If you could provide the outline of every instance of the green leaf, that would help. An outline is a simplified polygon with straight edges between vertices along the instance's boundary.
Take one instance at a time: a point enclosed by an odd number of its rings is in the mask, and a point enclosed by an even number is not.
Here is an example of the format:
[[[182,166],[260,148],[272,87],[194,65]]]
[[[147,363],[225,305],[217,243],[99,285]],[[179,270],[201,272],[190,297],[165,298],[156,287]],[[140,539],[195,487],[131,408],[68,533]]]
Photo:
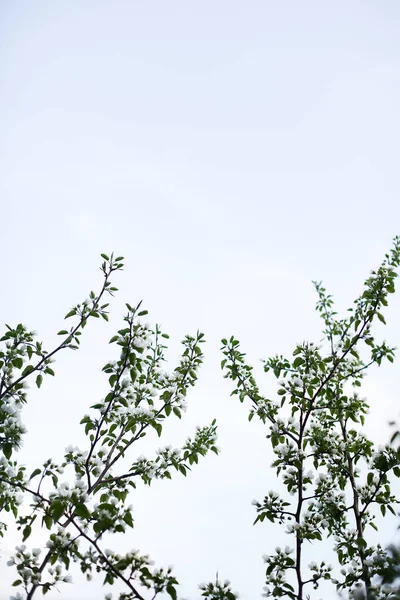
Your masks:
[[[367,547],[367,543],[365,539],[363,538],[358,538],[356,541],[357,546],[360,548],[365,549]]]
[[[30,525],[28,525],[24,528],[23,532],[23,536],[22,541],[24,542],[27,540],[30,535],[32,530]]]
[[[101,253],[101,257],[105,260],[108,261],[110,260],[108,256],[109,255],[107,255],[103,253]]]
[[[166,591],[172,599],[173,600],[177,600],[177,593],[175,588],[170,584],[168,584],[166,588]]]
[[[29,478],[29,481],[33,479],[35,477],[41,473],[41,469],[37,468],[38,469],[35,469],[32,473]]]
[[[90,517],[90,512],[84,503],[80,503],[76,505],[74,511],[77,516],[82,518],[89,519]]]
[[[2,445],[2,449],[4,456],[8,459],[11,457],[13,448],[11,443],[7,442]]]
[[[55,522],[56,522],[60,519],[63,514],[65,510],[64,504],[57,500],[56,501],[52,503],[51,508],[52,514],[54,521]]]
[[[43,380],[43,377],[40,373],[36,378],[36,384],[38,388],[40,388]]]
[[[130,527],[133,528],[133,520],[132,515],[129,511],[127,512],[126,512],[123,518],[124,522]]]
[[[22,368],[23,364],[23,359],[19,357],[17,357],[12,360],[12,362],[13,366],[18,369]]]
[[[107,584],[112,585],[114,583],[114,579],[111,573],[109,573],[105,576],[103,584]]]
[[[33,365],[27,365],[23,371],[22,372],[21,376],[23,377],[27,376],[30,372],[34,371],[35,369]]]
[[[68,333],[68,331],[66,330],[61,330],[56,334],[59,335],[67,335]]]
[[[174,407],[173,410],[174,414],[180,419],[181,419],[181,413],[179,409],[180,408]]]
[[[88,421],[85,426],[85,434],[87,435],[89,431],[93,430],[95,428],[94,424],[90,421]]]
[[[48,530],[49,530],[52,528],[53,524],[53,520],[50,515],[45,515],[43,518],[43,522],[44,522]]]
[[[75,308],[71,310],[70,310],[64,318],[65,319],[69,318],[75,315],[76,313],[76,308]]]
[[[297,368],[303,364],[304,364],[305,361],[304,360],[302,357],[296,357],[296,358],[293,362],[293,367],[296,368]]]

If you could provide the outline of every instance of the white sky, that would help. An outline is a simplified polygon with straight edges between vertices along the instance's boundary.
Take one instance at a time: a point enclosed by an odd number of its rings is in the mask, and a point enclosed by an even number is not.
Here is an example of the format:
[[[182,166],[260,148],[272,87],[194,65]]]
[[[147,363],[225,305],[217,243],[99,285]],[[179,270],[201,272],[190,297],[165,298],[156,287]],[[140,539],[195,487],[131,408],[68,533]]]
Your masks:
[[[289,540],[272,525],[251,526],[255,515],[250,503],[273,488],[277,479],[269,467],[271,456],[262,426],[247,422],[248,409],[229,397],[231,386],[220,377],[219,340],[233,333],[240,338],[253,363],[276,352],[289,352],[302,339],[319,340],[320,325],[315,314],[312,279],[322,279],[345,309],[357,295],[369,270],[378,264],[399,230],[400,48],[400,4],[394,0],[384,2],[337,0],[333,2],[304,1],[132,2],[3,1],[0,6],[0,132],[2,287],[0,305],[2,322],[29,324],[50,349],[67,310],[100,284],[99,253],[113,250],[126,257],[126,271],[114,277],[120,290],[112,305],[111,324],[94,322],[86,329],[82,352],[59,356],[55,381],[46,380],[39,394],[33,390],[23,417],[30,430],[20,459],[32,466],[52,455],[57,460],[66,445],[80,439],[79,420],[89,405],[104,394],[106,380],[100,372],[103,364],[114,355],[107,342],[120,323],[125,303],[143,299],[153,322],[158,321],[171,336],[171,357],[176,357],[183,334],[202,329],[207,334],[206,361],[184,422],[171,423],[162,442],[179,445],[196,426],[219,418],[221,457],[207,457],[190,476],[138,490],[134,497],[136,529],[121,542],[121,548],[140,547],[161,565],[174,564],[183,597],[198,598],[197,584],[216,575],[230,578],[244,600],[260,597],[264,572],[261,555]],[[388,439],[387,421],[398,414],[398,378],[396,366],[370,374],[366,389],[373,405],[368,430],[378,442]],[[100,586],[79,581],[48,596],[48,600],[99,599]],[[6,597],[12,572],[3,566],[18,538],[1,541],[0,598]],[[400,345],[399,298],[393,298],[386,335],[391,343]],[[395,523],[381,527],[378,539],[389,542]],[[273,394],[275,381],[265,376],[265,391]],[[147,447],[158,448],[156,438]]]

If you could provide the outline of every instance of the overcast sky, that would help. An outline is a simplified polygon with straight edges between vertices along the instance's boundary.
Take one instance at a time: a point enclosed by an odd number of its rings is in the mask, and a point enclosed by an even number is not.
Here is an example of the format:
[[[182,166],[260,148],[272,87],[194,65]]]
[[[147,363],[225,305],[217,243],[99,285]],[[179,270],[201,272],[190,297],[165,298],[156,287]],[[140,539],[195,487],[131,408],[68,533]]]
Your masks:
[[[277,484],[265,431],[258,422],[247,423],[248,408],[229,396],[231,387],[218,370],[220,338],[235,333],[260,373],[258,359],[280,352],[290,353],[298,341],[320,339],[320,325],[314,310],[313,279],[322,279],[344,310],[358,294],[370,269],[377,266],[400,228],[399,140],[400,136],[400,4],[396,1],[209,1],[6,1],[0,2],[0,144],[2,265],[1,322],[28,324],[51,350],[66,311],[100,285],[99,253],[113,250],[126,257],[126,271],[114,277],[120,290],[112,305],[110,323],[91,322],[79,355],[71,352],[58,357],[55,380],[46,379],[39,394],[33,388],[23,417],[29,431],[20,460],[33,466],[51,456],[59,460],[66,445],[82,439],[78,423],[88,406],[105,395],[106,381],[100,367],[115,354],[107,343],[124,314],[124,303],[143,300],[152,322],[159,322],[171,336],[171,369],[183,335],[201,328],[207,335],[206,358],[198,386],[190,395],[186,418],[167,427],[165,442],[179,445],[199,425],[218,417],[221,457],[209,456],[185,479],[179,476],[146,489],[140,486],[133,498],[136,529],[117,544],[150,553],[158,565],[174,564],[184,598],[198,599],[197,584],[215,577],[229,578],[244,600],[260,598],[264,572],[261,555],[290,539],[270,525],[253,526],[252,498],[260,498]],[[389,438],[388,420],[398,415],[399,370],[386,367],[372,372],[365,387],[372,407],[368,430],[379,443]],[[48,595],[49,600],[98,600],[101,586],[76,577],[76,582]],[[19,538],[11,536],[1,541],[0,598],[6,598],[13,572],[4,565]],[[388,312],[387,340],[400,346],[399,295]],[[380,542],[391,541],[396,522],[380,527]],[[260,375],[265,393],[275,394],[275,380]],[[158,440],[150,438],[149,453],[158,447]]]

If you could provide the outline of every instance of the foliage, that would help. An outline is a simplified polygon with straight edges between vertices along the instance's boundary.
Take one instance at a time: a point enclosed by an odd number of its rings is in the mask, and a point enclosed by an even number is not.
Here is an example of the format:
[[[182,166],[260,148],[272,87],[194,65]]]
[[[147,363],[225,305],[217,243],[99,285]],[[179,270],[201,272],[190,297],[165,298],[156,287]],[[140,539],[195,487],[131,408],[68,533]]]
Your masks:
[[[389,512],[395,514],[398,500],[391,490],[390,478],[400,476],[400,451],[389,445],[377,449],[362,431],[369,404],[358,394],[363,378],[371,366],[394,360],[394,348],[374,338],[372,327],[376,321],[384,323],[383,309],[387,306],[388,295],[395,291],[395,280],[400,262],[400,238],[396,237],[391,252],[386,255],[382,264],[365,282],[365,289],[344,318],[339,318],[333,307],[333,300],[321,283],[315,283],[318,299],[316,308],[324,323],[323,346],[305,342],[296,346],[292,357],[274,356],[264,362],[264,371],[273,373],[278,380],[278,400],[263,397],[237,338],[224,339],[222,367],[226,377],[235,382],[233,393],[242,402],[250,400],[249,421],[256,416],[268,427],[268,435],[275,458],[273,465],[288,493],[283,497],[271,490],[262,501],[253,501],[256,512],[255,523],[267,521],[286,526],[286,531],[293,539],[293,544],[264,557],[266,567],[264,596],[302,600],[311,588],[317,589],[323,580],[329,581],[350,598],[355,598],[361,590],[367,600],[391,598],[392,590],[383,576],[395,562],[393,553],[369,542],[368,529],[376,528],[377,508],[384,517]],[[323,561],[306,564],[306,545],[312,543],[314,555],[318,554],[318,542],[331,539],[337,560],[335,568]]]
[[[35,338],[35,334],[23,325],[9,326],[1,340],[5,346],[0,353],[0,510],[13,514],[23,539],[8,564],[16,570],[17,575],[13,585],[17,588],[15,599],[31,600],[38,590],[45,594],[61,583],[71,581],[70,566],[76,562],[89,581],[95,572],[102,573],[104,584],[112,585],[117,581],[125,583],[125,592],[119,595],[120,600],[152,598],[163,592],[173,599],[177,598],[177,581],[170,569],[156,568],[146,554],[133,550],[123,555],[104,547],[104,534],[123,533],[134,526],[132,506],[127,504],[130,493],[140,481],[149,486],[154,479],[170,479],[175,471],[185,476],[198,461],[210,451],[217,453],[215,421],[200,429],[180,448],[163,447],[152,457],[134,456],[135,445],[153,429],[160,438],[166,418],[181,417],[186,408],[186,392],[196,383],[198,370],[203,360],[202,344],[205,338],[201,332],[183,339],[183,353],[177,366],[170,374],[163,369],[166,336],[157,324],[154,328],[141,320],[147,313],[139,304],[134,307],[128,304],[123,326],[111,339],[116,360],[108,361],[102,371],[109,377],[104,399],[95,402],[81,420],[87,439],[87,446],[84,450],[72,445],[67,447],[61,464],[49,459],[29,474],[16,457],[26,431],[20,416],[27,399],[27,382],[34,381],[39,389],[47,376],[54,376],[53,362],[56,355],[66,349],[78,349],[83,329],[92,318],[108,319],[108,303],[104,302],[104,297],[117,291],[111,282],[111,275],[123,267],[123,257],[102,255],[103,285],[98,293],[90,292],[88,299],[69,310],[65,319],[75,318],[75,324],[58,332],[62,342],[49,353]],[[26,547],[37,527],[48,528],[48,539],[44,554],[41,548]],[[202,595],[212,600],[234,598],[228,585],[222,594],[217,584],[211,584]],[[22,506],[24,496],[30,499],[29,511]],[[7,528],[4,522],[0,524],[0,535],[5,536]],[[124,459],[129,460],[130,465],[123,469]]]
[[[384,585],[388,593],[390,600],[400,600],[400,587],[399,583],[400,575],[400,547],[391,544],[387,549],[390,559],[390,561],[381,572],[378,579],[381,585]],[[360,590],[356,595],[357,600],[365,600],[365,590]]]

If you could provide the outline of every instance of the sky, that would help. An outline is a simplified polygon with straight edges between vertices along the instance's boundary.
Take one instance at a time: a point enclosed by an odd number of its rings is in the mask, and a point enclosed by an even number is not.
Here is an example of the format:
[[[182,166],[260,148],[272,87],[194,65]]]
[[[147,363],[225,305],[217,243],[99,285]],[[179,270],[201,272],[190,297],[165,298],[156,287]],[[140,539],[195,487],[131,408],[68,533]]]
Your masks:
[[[170,365],[173,369],[183,336],[201,329],[207,336],[206,359],[183,421],[171,423],[162,442],[180,445],[195,428],[218,418],[220,457],[207,456],[187,479],[178,477],[137,491],[133,497],[135,530],[117,544],[149,553],[158,565],[174,564],[182,598],[198,599],[198,582],[227,577],[244,600],[259,598],[264,582],[263,554],[288,541],[277,526],[251,525],[255,517],[251,499],[261,499],[277,482],[264,427],[247,421],[248,408],[230,396],[231,386],[219,370],[221,337],[237,335],[255,368],[262,388],[268,395],[276,392],[275,380],[262,374],[260,358],[291,351],[302,340],[319,341],[322,330],[314,309],[316,299],[311,280],[323,280],[342,311],[357,297],[371,268],[377,267],[400,228],[400,182],[398,172],[400,128],[400,4],[394,0],[379,2],[350,0],[286,2],[256,1],[149,2],[88,0],[84,2],[4,0],[0,3],[0,144],[2,276],[1,323],[27,323],[51,349],[66,312],[100,284],[99,253],[114,251],[125,256],[126,269],[114,278],[120,292],[112,302],[110,324],[95,322],[86,328],[81,351],[58,356],[55,380],[46,379],[39,393],[32,388],[23,417],[29,431],[19,460],[33,467],[50,456],[60,460],[65,446],[82,438],[78,422],[89,406],[104,395],[106,380],[100,369],[114,354],[108,340],[121,323],[125,302],[135,303],[142,299],[152,323],[159,322],[170,335]],[[398,416],[398,369],[386,366],[369,374],[364,390],[372,405],[366,429],[377,443],[385,443],[391,433],[386,422]],[[100,597],[101,585],[74,575],[76,582],[48,595],[48,600],[93,600]],[[19,538],[14,533],[0,542],[0,598],[8,597],[12,572],[4,565]],[[394,297],[387,313],[388,327],[382,334],[392,345],[400,345],[399,297]],[[397,522],[380,525],[379,541],[391,541]],[[159,447],[156,439],[149,440],[148,453]],[[326,590],[324,600],[336,597]]]

